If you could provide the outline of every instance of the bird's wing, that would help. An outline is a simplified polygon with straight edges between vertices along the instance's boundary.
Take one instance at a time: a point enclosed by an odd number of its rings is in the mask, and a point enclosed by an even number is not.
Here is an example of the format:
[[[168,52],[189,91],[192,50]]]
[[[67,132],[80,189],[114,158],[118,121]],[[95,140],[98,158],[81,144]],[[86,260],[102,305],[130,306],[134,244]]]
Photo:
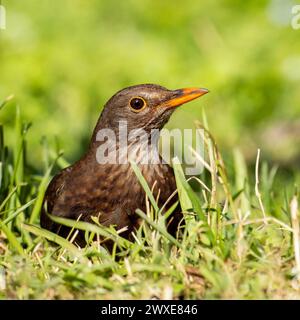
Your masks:
[[[69,168],[66,168],[56,175],[51,181],[45,193],[45,194],[41,211],[41,226],[49,230],[53,230],[54,223],[47,215],[47,213],[52,213],[55,204],[57,200],[57,199],[63,191],[65,187],[66,179],[66,177],[70,170]]]

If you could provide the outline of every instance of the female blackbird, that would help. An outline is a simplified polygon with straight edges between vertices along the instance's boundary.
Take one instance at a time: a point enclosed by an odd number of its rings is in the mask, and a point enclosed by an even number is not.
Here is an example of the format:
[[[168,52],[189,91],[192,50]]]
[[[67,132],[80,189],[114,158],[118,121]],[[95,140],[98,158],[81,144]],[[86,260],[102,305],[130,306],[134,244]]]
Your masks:
[[[149,186],[153,190],[153,194],[160,207],[164,204],[176,189],[176,185],[173,170],[169,165],[163,162],[158,152],[158,135],[150,133],[159,132],[169,119],[176,107],[206,94],[209,90],[197,88],[170,90],[158,85],[150,84],[143,84],[126,88],[116,93],[106,104],[94,130],[87,152],[79,161],[57,174],[51,181],[45,194],[41,218],[41,226],[63,236],[68,235],[68,229],[54,222],[48,217],[47,213],[58,216],[76,220],[79,216],[81,220],[91,222],[93,216],[98,218],[100,223],[105,226],[114,225],[118,230],[127,226],[127,231],[120,234],[126,238],[131,238],[131,234],[139,225],[139,219],[135,213],[136,209],[146,210],[145,193],[136,176],[128,159],[134,161],[139,167]],[[174,234],[182,217],[179,205],[169,220],[168,228],[169,232]],[[177,196],[170,198],[166,206],[166,210],[178,200]],[[84,244],[83,238],[77,237],[76,241],[80,245]]]

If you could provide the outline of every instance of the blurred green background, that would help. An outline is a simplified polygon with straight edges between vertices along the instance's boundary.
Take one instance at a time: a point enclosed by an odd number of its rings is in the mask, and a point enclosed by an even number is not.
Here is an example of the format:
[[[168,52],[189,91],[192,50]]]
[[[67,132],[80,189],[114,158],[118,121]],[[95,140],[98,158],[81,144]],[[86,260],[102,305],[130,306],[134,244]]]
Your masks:
[[[241,149],[250,163],[254,161],[257,148],[261,148],[263,157],[288,168],[298,167],[300,156],[300,31],[291,28],[291,8],[298,1],[280,0],[240,1],[192,0],[181,1],[153,0],[106,1],[102,0],[42,0],[2,0],[7,12],[7,29],[0,32],[0,101],[10,94],[15,95],[24,119],[32,124],[28,137],[30,144],[28,152],[29,159],[34,167],[40,168],[42,154],[41,139],[45,135],[52,144],[57,136],[69,162],[77,159],[85,148],[103,105],[110,96],[123,87],[141,83],[156,83],[173,89],[188,86],[203,86],[211,89],[209,95],[176,111],[169,124],[169,128],[190,128],[196,118],[201,120],[204,107],[207,115],[210,129],[222,151],[229,154],[235,146]],[[1,112],[0,122],[11,128],[7,137],[13,144],[14,107],[12,103]]]

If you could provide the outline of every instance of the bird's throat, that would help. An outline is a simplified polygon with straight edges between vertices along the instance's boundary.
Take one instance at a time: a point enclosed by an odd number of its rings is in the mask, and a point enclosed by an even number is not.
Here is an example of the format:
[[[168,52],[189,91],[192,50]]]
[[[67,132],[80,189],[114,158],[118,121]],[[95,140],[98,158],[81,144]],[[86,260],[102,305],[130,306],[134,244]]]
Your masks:
[[[124,128],[124,123],[120,123],[118,130],[113,130],[105,128],[98,131],[95,136],[95,140],[90,149],[89,153],[94,155],[99,164],[127,164],[132,161],[138,164],[160,164],[162,159],[159,154],[158,144],[160,131],[157,129],[151,130],[151,133],[147,132],[141,128],[135,129],[128,132],[126,126]]]

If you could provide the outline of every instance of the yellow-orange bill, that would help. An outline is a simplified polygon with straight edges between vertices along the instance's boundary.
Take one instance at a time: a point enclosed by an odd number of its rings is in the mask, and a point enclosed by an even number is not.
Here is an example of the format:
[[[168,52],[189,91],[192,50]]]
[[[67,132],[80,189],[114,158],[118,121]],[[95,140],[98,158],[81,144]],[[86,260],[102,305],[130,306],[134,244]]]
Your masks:
[[[210,92],[206,89],[202,88],[183,88],[185,89],[180,89],[173,91],[175,92],[175,96],[169,100],[165,101],[161,106],[161,107],[172,108],[181,105],[198,98]]]

